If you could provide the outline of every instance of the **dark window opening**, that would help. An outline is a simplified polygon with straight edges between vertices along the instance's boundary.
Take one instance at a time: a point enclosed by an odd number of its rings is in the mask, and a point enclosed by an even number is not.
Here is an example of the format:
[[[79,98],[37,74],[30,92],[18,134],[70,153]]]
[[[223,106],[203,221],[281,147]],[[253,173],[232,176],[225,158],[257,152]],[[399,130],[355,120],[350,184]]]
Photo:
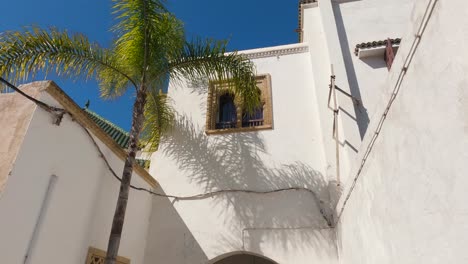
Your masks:
[[[256,109],[255,109],[253,113],[249,114],[245,110],[242,120],[242,127],[251,127],[262,126],[264,125],[263,108],[264,107],[260,107]]]
[[[237,124],[237,114],[236,107],[234,101],[234,96],[231,94],[225,94],[221,96],[220,95],[219,101],[218,122],[216,122],[216,129],[235,128]]]

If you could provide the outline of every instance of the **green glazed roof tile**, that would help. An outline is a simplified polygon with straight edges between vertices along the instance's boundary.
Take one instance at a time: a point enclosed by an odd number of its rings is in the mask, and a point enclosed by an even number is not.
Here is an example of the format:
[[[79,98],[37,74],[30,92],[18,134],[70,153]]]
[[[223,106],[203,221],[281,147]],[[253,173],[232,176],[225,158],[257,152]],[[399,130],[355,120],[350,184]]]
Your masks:
[[[93,121],[108,135],[122,148],[125,149],[128,147],[129,139],[130,138],[128,132],[127,132],[111,122],[92,111],[88,109],[83,109],[88,116]],[[137,164],[146,169],[148,169],[150,164],[149,160],[140,159],[136,159]]]
[[[138,164],[139,165],[143,168],[145,169],[149,169],[150,165],[150,160],[140,159],[136,159],[136,161]]]
[[[111,122],[100,116],[94,112],[89,110],[90,109],[86,109],[84,110],[91,119],[107,134],[118,144],[121,148],[126,149],[128,145],[128,141],[129,137],[128,132],[125,131]]]

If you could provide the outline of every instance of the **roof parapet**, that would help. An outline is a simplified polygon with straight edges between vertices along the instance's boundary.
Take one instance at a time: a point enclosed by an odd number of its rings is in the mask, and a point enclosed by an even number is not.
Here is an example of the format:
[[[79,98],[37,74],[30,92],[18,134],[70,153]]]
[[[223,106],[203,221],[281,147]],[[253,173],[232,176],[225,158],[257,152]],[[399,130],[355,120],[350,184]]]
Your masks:
[[[303,41],[303,21],[304,19],[303,14],[304,6],[309,4],[318,3],[318,0],[300,0],[298,6],[298,27],[296,30],[296,31],[298,34],[298,41],[301,42]]]

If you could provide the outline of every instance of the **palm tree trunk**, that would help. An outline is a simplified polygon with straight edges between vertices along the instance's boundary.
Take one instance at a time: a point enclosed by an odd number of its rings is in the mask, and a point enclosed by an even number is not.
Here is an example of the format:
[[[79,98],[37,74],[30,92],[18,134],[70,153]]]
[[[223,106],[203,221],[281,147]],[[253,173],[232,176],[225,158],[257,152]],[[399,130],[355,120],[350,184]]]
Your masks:
[[[105,264],[115,264],[118,253],[127,205],[134,163],[138,147],[139,136],[142,129],[144,118],[144,109],[146,102],[146,92],[143,86],[137,93],[136,100],[133,107],[132,124],[130,135],[130,142],[127,151],[128,152],[123,171],[121,184],[115,212],[108,244],[106,260]]]

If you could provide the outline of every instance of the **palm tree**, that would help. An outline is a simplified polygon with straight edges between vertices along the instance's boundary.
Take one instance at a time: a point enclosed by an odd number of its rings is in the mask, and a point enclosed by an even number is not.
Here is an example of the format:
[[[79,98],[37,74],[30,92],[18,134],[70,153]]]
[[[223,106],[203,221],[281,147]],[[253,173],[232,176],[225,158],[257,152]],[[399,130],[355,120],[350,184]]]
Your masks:
[[[26,79],[39,73],[54,71],[59,75],[77,79],[97,79],[102,97],[109,98],[120,96],[129,88],[135,89],[136,97],[134,102],[130,138],[116,208],[109,239],[106,261],[107,264],[115,263],[121,237],[133,168],[140,139],[143,135],[147,143],[156,146],[160,137],[171,121],[172,113],[165,95],[161,93],[169,79],[178,80],[206,78],[218,81],[228,81],[233,92],[243,99],[244,107],[251,110],[260,102],[255,83],[254,67],[252,63],[236,53],[225,53],[226,42],[222,41],[200,40],[186,41],[182,23],[164,7],[164,0],[114,0],[113,10],[115,21],[112,31],[115,35],[115,40],[111,48],[102,47],[80,34],[74,34],[55,28],[42,29],[37,27],[30,27],[19,31],[5,32],[0,35],[0,75],[13,82]]]

